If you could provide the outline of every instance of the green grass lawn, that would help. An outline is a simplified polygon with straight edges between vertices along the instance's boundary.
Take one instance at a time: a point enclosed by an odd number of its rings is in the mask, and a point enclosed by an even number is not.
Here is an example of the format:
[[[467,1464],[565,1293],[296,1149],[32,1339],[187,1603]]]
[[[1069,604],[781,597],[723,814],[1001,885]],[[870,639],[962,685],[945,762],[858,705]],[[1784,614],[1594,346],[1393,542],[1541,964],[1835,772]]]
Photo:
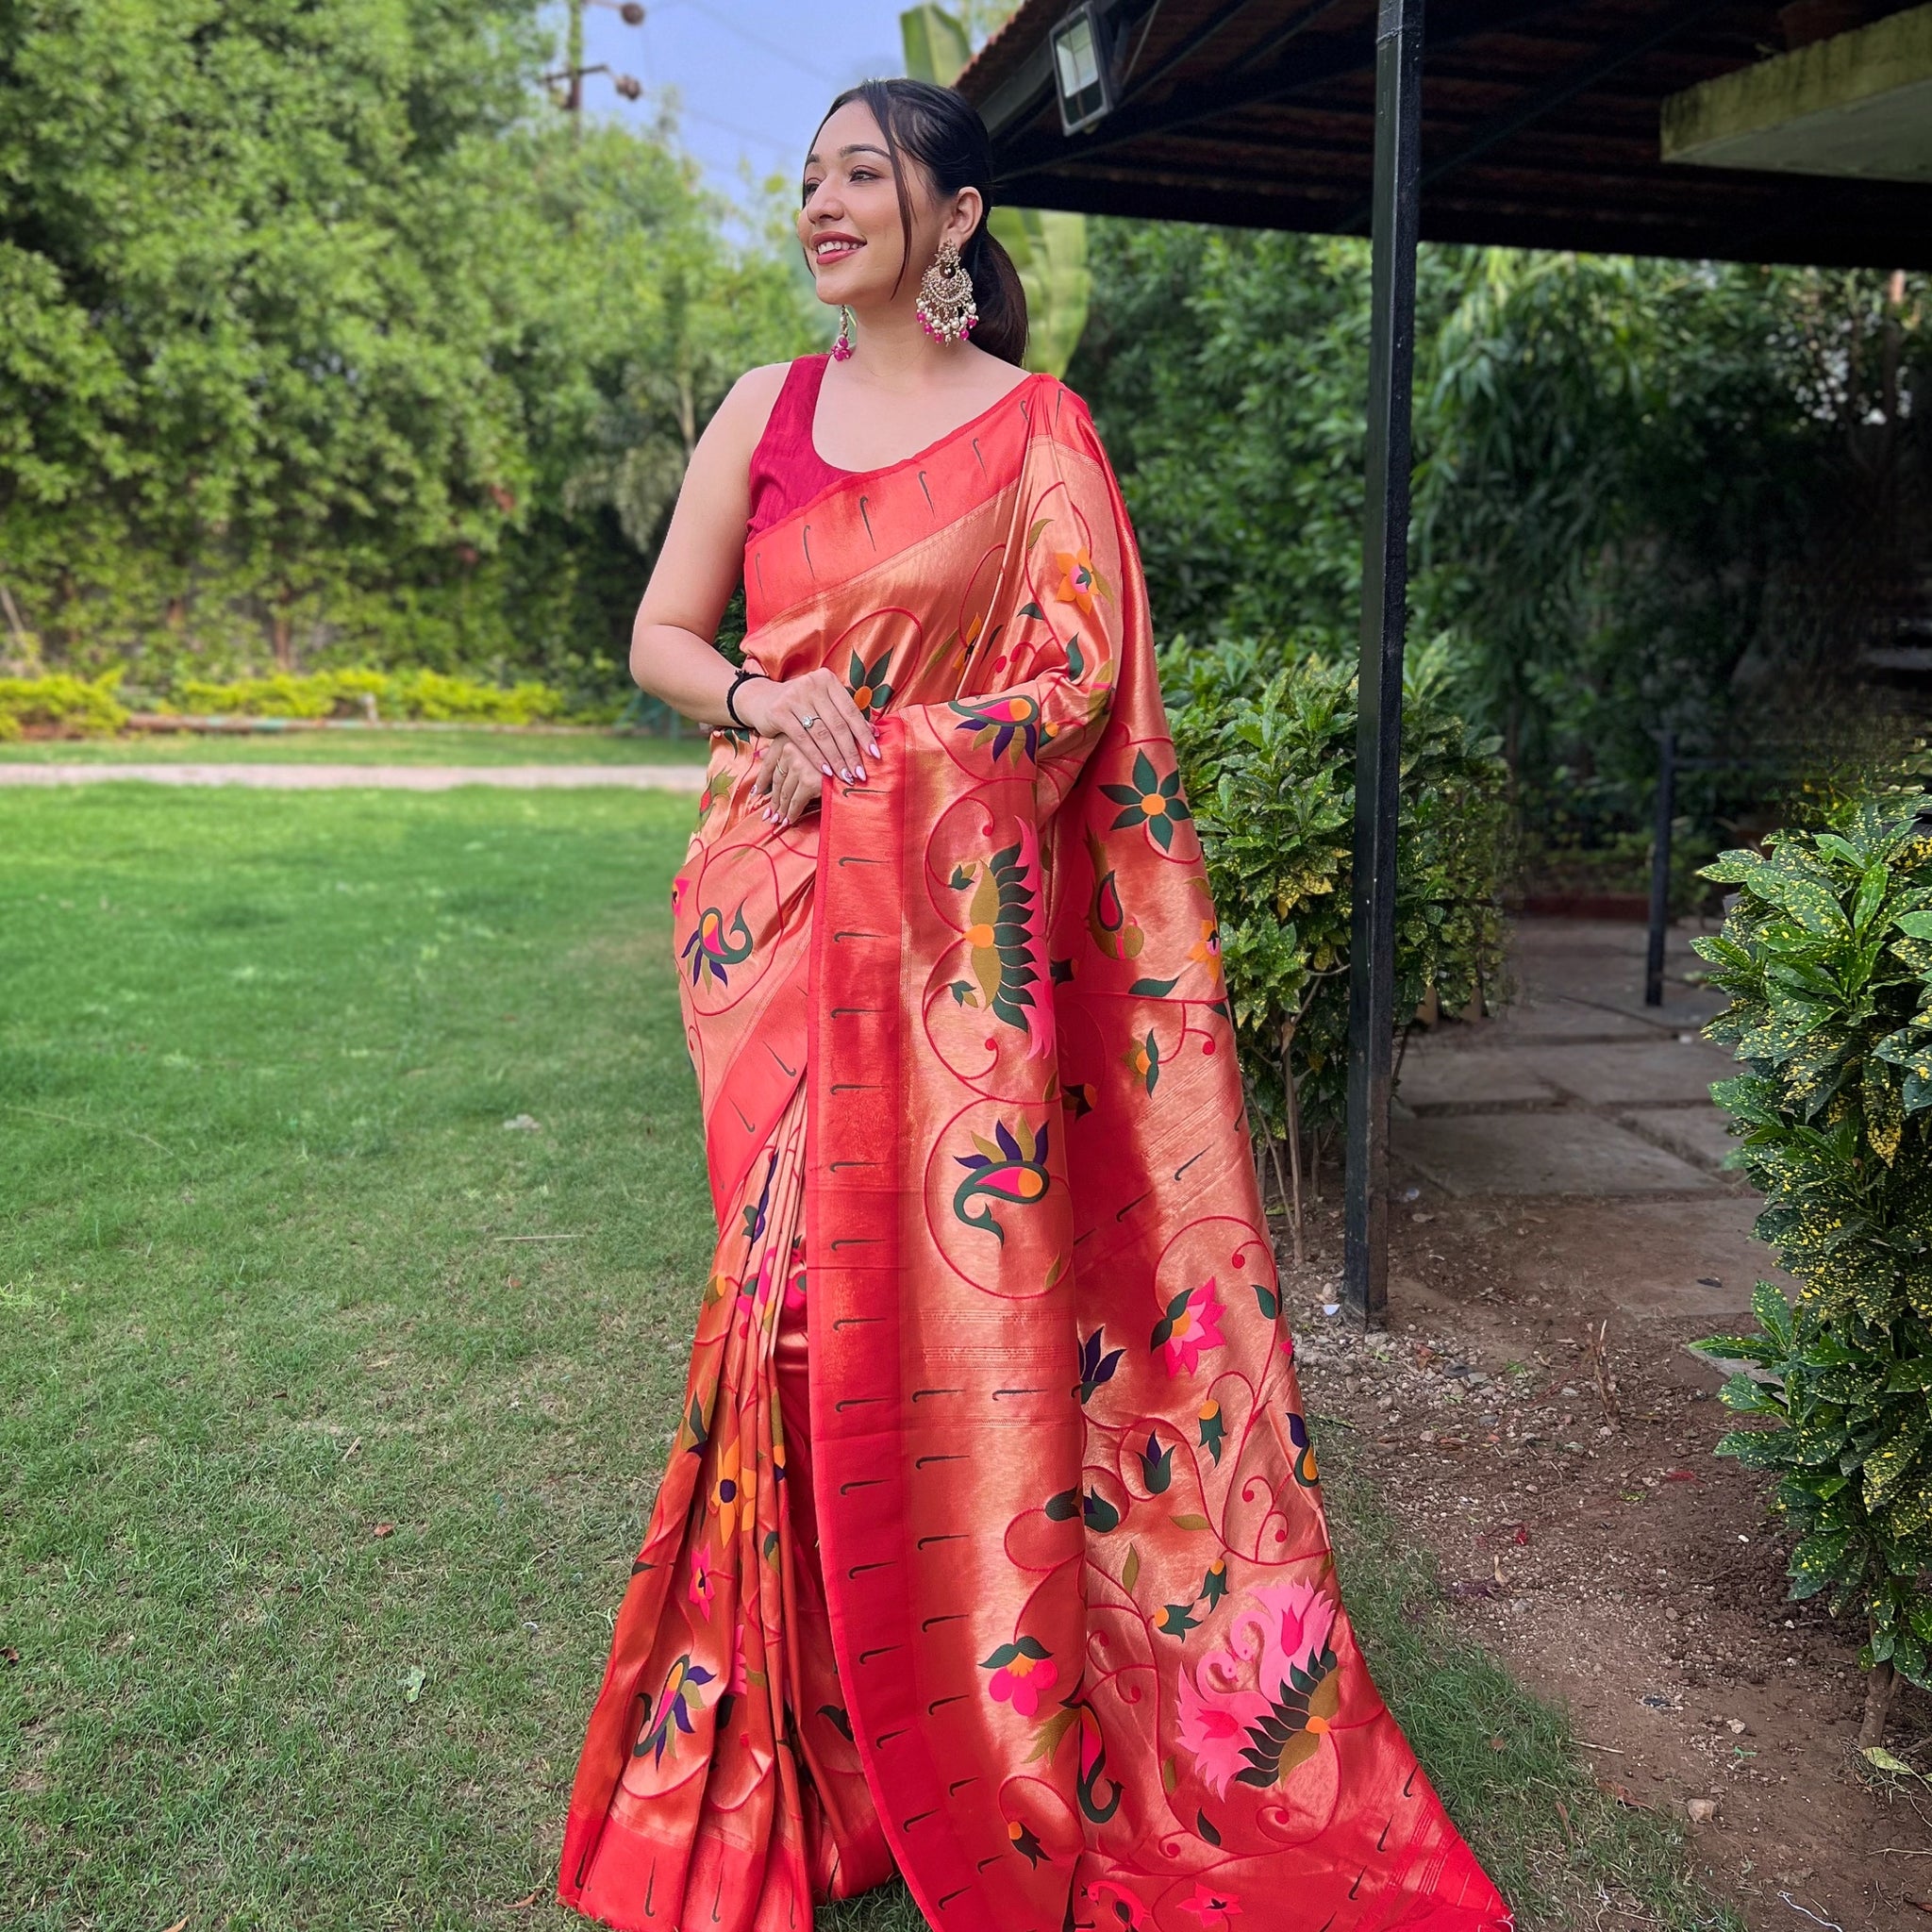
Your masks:
[[[579,1924],[548,1901],[573,1757],[669,1435],[711,1234],[694,1094],[678,1028],[666,890],[693,817],[691,800],[642,793],[249,794],[118,786],[0,795],[0,1924],[12,1932],[525,1927]],[[1344,1579],[1376,1672],[1451,1805],[1531,1925],[1724,1923],[1690,1887],[1681,1840],[1599,1795],[1560,1723],[1442,1623],[1431,1573],[1401,1544],[1341,1446],[1324,1440],[1346,1539]],[[822,1917],[845,1932],[919,1924],[897,1890]]]
[[[709,740],[696,731],[678,739],[600,732],[559,732],[461,728],[425,729],[404,726],[255,734],[140,733],[115,739],[0,742],[0,762],[288,762],[462,765],[705,762]]]

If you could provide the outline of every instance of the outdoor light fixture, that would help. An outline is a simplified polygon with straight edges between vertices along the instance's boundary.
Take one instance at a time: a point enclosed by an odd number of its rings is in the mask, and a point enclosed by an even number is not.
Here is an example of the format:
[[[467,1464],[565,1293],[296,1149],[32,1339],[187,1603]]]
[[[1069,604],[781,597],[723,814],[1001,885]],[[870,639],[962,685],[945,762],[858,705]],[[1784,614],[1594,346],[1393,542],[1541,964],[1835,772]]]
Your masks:
[[[1070,136],[1095,125],[1112,110],[1114,104],[1106,54],[1104,29],[1094,0],[1082,0],[1082,4],[1060,20],[1050,34],[1062,131]]]

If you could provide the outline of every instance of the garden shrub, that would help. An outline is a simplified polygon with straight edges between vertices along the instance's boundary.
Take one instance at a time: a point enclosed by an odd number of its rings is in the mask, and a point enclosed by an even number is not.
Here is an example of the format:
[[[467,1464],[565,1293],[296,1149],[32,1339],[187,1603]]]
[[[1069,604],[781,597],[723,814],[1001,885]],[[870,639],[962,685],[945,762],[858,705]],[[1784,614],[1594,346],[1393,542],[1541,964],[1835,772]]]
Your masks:
[[[1754,1303],[1758,1333],[1695,1343],[1698,1353],[1751,1364],[1725,1386],[1724,1403],[1774,1426],[1727,1434],[1718,1452],[1777,1476],[1773,1503],[1796,1540],[1789,1567],[1794,1599],[1825,1595],[1833,1614],[1858,1613],[1868,1629],[1861,1663],[1874,1673],[1864,1741],[1876,1745],[1893,1672],[1932,1688],[1932,798],[1916,782],[1873,791],[1840,807],[1823,828],[1774,834],[1769,854],[1727,852],[1706,874],[1740,891],[1720,934],[1695,942],[1732,1004],[1706,1031],[1734,1048],[1750,1072],[1712,1090],[1743,1142],[1734,1160],[1766,1197],[1757,1229],[1802,1286],[1795,1312],[1762,1283]]]
[[[528,680],[505,688],[427,669],[394,672],[351,669],[300,675],[281,674],[221,683],[186,678],[175,682],[172,708],[187,714],[311,719],[361,715],[372,699],[377,715],[387,720],[523,724],[564,716],[568,707],[563,695],[545,684]]]
[[[60,736],[90,736],[110,734],[120,729],[130,714],[116,694],[121,674],[113,671],[92,681],[62,673],[29,676],[0,676],[0,739],[15,739],[30,728]]]
[[[1284,1043],[1303,1123],[1321,1130],[1344,1115],[1357,709],[1355,671],[1310,653],[1248,640],[1193,648],[1178,639],[1161,657],[1181,776],[1199,829],[1220,920],[1223,965],[1251,1098],[1271,1132],[1285,1127]],[[1411,1014],[1432,985],[1450,1010],[1500,984],[1505,938],[1500,898],[1507,853],[1507,774],[1492,739],[1466,724],[1447,705],[1447,654],[1439,644],[1411,652],[1406,680],[1397,871],[1396,1013]]]

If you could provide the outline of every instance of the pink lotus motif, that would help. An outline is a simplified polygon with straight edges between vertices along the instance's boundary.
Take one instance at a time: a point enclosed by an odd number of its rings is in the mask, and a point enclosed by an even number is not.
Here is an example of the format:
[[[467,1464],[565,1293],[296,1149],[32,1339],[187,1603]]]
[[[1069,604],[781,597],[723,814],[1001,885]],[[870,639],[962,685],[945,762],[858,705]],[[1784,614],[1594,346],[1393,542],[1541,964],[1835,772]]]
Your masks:
[[[1339,1696],[1328,1642],[1336,1613],[1335,1601],[1311,1583],[1269,1585],[1251,1591],[1230,1623],[1224,1645],[1206,1657],[1194,1674],[1183,1670],[1178,1678],[1179,1738],[1205,1779],[1221,1797],[1235,1780],[1266,1789],[1312,1753],[1334,1713]]]
[[[1231,1917],[1241,1915],[1242,1910],[1238,1895],[1202,1881],[1197,1884],[1194,1893],[1181,1902],[1181,1908],[1196,1917],[1208,1932],[1226,1932]]]
[[[1170,1374],[1196,1374],[1203,1351],[1225,1346],[1219,1324],[1225,1309],[1217,1297],[1215,1277],[1210,1276],[1200,1285],[1174,1296],[1155,1332],[1154,1345],[1161,1350],[1164,1365]]]
[[[1183,1747],[1191,1755],[1204,1780],[1223,1798],[1230,1783],[1244,1767],[1242,1754],[1249,1742],[1250,1731],[1264,1722],[1271,1713],[1270,1701],[1255,1690],[1199,1690],[1192,1675],[1184,1669],[1178,1676],[1179,1739]],[[1204,1663],[1201,1674],[1206,1676],[1210,1666]]]

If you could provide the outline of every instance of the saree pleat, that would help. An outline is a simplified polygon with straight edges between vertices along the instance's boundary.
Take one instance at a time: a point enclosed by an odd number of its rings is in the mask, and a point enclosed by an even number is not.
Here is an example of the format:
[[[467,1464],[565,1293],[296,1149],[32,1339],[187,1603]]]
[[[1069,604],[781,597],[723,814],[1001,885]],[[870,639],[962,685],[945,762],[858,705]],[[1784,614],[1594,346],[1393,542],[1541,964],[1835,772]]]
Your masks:
[[[1124,504],[1083,405],[1039,375],[919,458],[832,486],[746,545],[747,658],[776,677],[831,666],[872,719],[881,750],[864,783],[827,779],[819,816],[775,828],[752,809],[753,744],[718,733],[696,832],[673,889],[675,942],[720,1233],[679,1428],[587,1740],[565,1838],[560,1896],[615,1926],[801,1932],[814,1905],[901,1873],[935,1932],[1503,1932],[1510,1918],[1377,1693],[1342,1604],[1248,1130],[1213,904],[1160,703],[1143,582]]]
[[[809,1925],[811,1901],[878,1884],[891,1868],[856,1753],[827,1719],[801,1728],[798,1715],[840,1707],[811,1507],[803,1191],[808,1104],[798,1088],[727,1215],[705,1293],[676,1440],[618,1622],[606,1685],[591,1724],[591,1747],[625,1753],[603,1825],[578,1850],[576,1904],[615,1927],[708,1925],[725,1932],[797,1932]]]

